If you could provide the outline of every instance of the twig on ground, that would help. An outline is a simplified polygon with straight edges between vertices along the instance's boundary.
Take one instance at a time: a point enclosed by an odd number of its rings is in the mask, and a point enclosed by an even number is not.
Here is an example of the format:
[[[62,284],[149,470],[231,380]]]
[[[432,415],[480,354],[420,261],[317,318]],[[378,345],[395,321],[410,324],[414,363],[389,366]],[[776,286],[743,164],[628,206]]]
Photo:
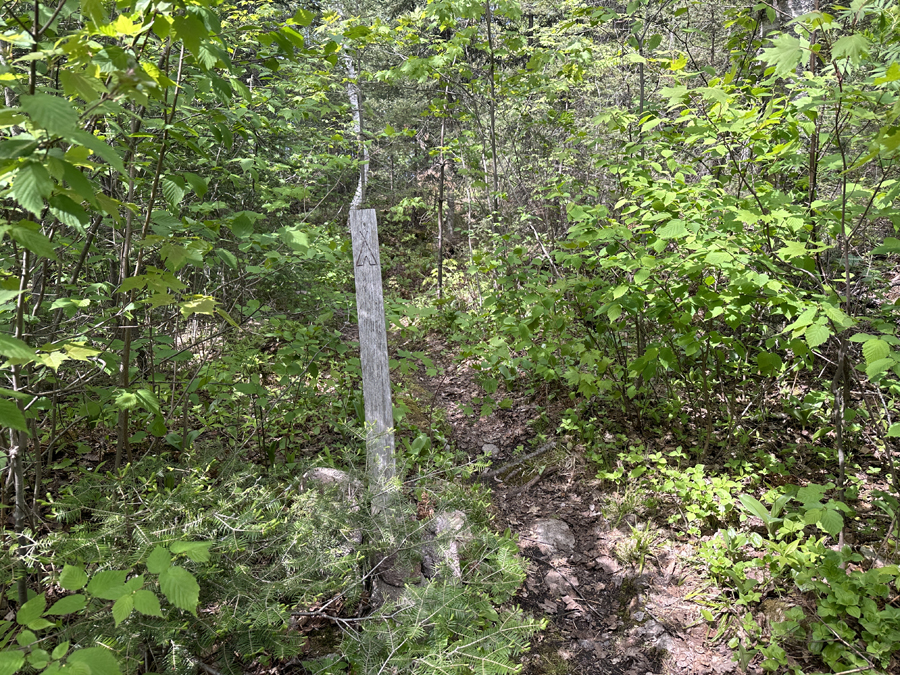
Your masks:
[[[536,450],[512,461],[497,469],[483,473],[478,476],[477,480],[485,481],[492,478],[509,471],[517,466],[554,448],[556,444],[555,441],[550,441],[540,447]]]

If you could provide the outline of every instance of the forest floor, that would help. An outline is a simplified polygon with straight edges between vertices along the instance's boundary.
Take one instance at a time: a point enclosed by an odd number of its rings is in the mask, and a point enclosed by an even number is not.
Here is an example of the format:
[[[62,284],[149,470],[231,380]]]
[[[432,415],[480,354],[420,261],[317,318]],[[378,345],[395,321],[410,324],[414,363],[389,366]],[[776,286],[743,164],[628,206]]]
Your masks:
[[[534,616],[548,618],[547,628],[534,637],[531,651],[523,658],[524,675],[569,674],[640,675],[678,673],[704,674],[737,672],[731,651],[722,641],[712,644],[707,623],[700,618],[699,606],[689,600],[692,593],[707,592],[704,581],[691,566],[692,543],[680,541],[648,523],[641,523],[628,503],[629,495],[610,494],[595,477],[596,468],[579,453],[555,448],[485,481],[492,490],[496,528],[517,534],[522,555],[529,560],[528,576],[515,601]],[[441,409],[452,431],[452,442],[471,457],[490,452],[494,469],[515,462],[532,448],[539,405],[531,396],[507,392],[514,405],[485,417],[466,415],[461,408],[480,392],[473,369],[452,360],[447,346],[435,335],[427,350],[443,368],[443,374],[431,378],[419,372],[418,385],[432,394],[432,407]],[[543,541],[549,519],[551,535],[558,530],[569,531],[569,542]]]

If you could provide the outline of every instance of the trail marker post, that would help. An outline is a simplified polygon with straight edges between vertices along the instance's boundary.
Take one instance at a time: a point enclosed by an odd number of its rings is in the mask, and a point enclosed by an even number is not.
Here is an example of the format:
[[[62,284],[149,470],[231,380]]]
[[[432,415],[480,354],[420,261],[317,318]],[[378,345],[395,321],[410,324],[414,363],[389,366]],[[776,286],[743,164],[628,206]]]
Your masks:
[[[367,431],[367,470],[373,495],[373,511],[384,514],[388,510],[392,498],[389,484],[396,474],[393,417],[382,283],[376,213],[374,209],[350,209],[349,216],[354,264],[365,416]]]

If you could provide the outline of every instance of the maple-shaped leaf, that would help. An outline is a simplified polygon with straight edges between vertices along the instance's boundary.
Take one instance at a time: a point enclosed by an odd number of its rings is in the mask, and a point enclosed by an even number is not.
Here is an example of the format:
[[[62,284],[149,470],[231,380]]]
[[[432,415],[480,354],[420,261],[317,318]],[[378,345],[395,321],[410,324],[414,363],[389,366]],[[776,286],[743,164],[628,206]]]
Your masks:
[[[761,56],[763,61],[775,67],[775,75],[781,77],[791,74],[804,57],[809,48],[808,42],[789,35],[781,35],[772,41],[774,45],[763,50]]]
[[[861,34],[854,34],[840,38],[831,46],[832,57],[836,60],[847,58],[852,64],[857,65],[868,52],[869,44],[868,40]]]

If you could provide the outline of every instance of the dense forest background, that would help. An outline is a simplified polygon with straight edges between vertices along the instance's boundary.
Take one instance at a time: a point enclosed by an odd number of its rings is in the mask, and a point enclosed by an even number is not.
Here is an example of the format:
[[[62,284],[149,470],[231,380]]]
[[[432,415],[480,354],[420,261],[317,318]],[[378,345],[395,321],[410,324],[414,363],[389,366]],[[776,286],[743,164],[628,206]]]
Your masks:
[[[657,624],[727,650],[741,672],[897,673],[900,668],[899,480],[895,457],[900,430],[899,213],[900,9],[892,0],[726,3],[687,0],[377,3],[302,4],[234,0],[8,0],[0,10],[0,321],[2,458],[0,673],[381,673],[630,672],[598,656],[587,667],[544,650],[573,618],[528,606],[524,583],[542,562],[528,559],[504,505],[564,472],[569,490],[621,536],[610,562],[620,571],[609,651],[640,621],[627,603],[643,596],[646,570],[678,545],[691,576],[690,618]],[[390,518],[366,505],[364,420],[348,220],[350,205],[377,209],[394,398],[399,504]],[[499,448],[462,434],[497,420],[522,427],[517,442]],[[648,656],[653,672],[690,672],[661,647]],[[401,597],[378,597],[373,580],[400,569]],[[569,596],[598,616],[587,586]]]

